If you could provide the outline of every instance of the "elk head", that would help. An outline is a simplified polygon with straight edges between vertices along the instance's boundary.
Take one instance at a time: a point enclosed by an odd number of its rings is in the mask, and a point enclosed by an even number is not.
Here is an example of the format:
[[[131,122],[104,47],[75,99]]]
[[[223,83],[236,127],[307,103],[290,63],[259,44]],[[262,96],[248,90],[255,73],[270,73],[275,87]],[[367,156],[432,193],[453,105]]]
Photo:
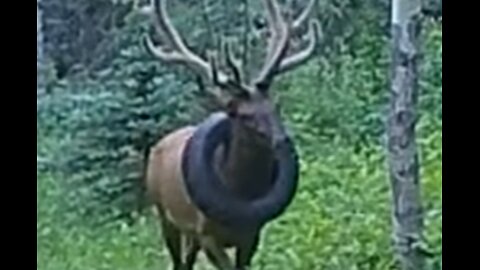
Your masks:
[[[268,45],[264,63],[259,72],[251,79],[247,79],[241,65],[234,55],[232,42],[223,40],[221,54],[225,63],[224,71],[220,66],[219,54],[210,52],[205,59],[194,53],[186,44],[172,24],[166,10],[166,1],[151,0],[151,9],[147,10],[152,17],[155,28],[162,38],[162,45],[156,45],[149,36],[145,36],[144,43],[149,52],[163,62],[183,65],[200,75],[209,86],[205,89],[220,103],[226,113],[214,118],[197,132],[198,136],[187,148],[186,152],[189,159],[184,161],[189,167],[185,169],[186,184],[193,201],[208,215],[230,226],[258,226],[277,216],[291,199],[292,179],[297,177],[296,157],[294,151],[278,113],[269,95],[275,76],[293,69],[306,62],[313,54],[320,29],[319,21],[313,20],[309,22],[306,36],[300,39],[304,43],[300,50],[293,52],[292,39],[305,23],[316,1],[311,0],[306,9],[296,18],[283,15],[276,0],[261,0],[267,12],[268,34]],[[229,136],[233,139],[232,147],[237,146],[227,158],[226,173],[231,173],[228,177],[232,182],[240,185],[249,179],[258,183],[267,182],[275,162],[279,163],[277,180],[267,195],[247,201],[240,198],[219,185],[220,180],[210,180],[218,178],[211,169],[207,169],[220,139]],[[195,188],[191,187],[189,177],[200,179]],[[257,174],[246,173],[253,170]],[[205,190],[216,190],[210,193]],[[276,192],[275,196],[268,195]]]
[[[157,31],[164,40],[164,45],[156,46],[148,35],[144,40],[146,46],[151,53],[165,63],[174,63],[186,66],[202,76],[210,85],[207,90],[225,110],[234,122],[234,126],[244,129],[250,135],[249,139],[257,138],[261,141],[272,144],[286,136],[276,109],[269,96],[269,92],[275,76],[299,66],[308,60],[314,51],[320,27],[318,21],[314,20],[310,22],[306,39],[307,45],[300,51],[289,55],[291,34],[299,31],[307,19],[316,1],[312,0],[305,10],[301,13],[297,19],[289,23],[281,12],[277,1],[262,0],[267,11],[267,20],[269,27],[269,36],[267,54],[263,66],[255,78],[247,82],[239,62],[234,56],[232,42],[224,40],[222,46],[222,50],[229,73],[220,70],[218,55],[212,52],[208,52],[208,59],[203,59],[189,49],[170,21],[166,9],[166,1],[152,0],[151,13]]]

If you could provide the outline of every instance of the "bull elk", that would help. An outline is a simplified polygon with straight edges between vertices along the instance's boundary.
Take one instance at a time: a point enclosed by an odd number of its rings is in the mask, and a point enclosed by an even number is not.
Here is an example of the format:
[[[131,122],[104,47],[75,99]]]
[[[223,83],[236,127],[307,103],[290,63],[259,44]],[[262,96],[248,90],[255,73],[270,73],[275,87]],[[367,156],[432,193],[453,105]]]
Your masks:
[[[175,270],[193,269],[199,249],[204,250],[210,262],[218,269],[247,269],[258,246],[261,230],[265,224],[282,214],[293,198],[298,182],[298,165],[297,154],[268,92],[276,75],[294,69],[307,61],[313,54],[320,29],[317,19],[310,22],[300,50],[292,51],[292,38],[308,18],[316,1],[312,0],[298,17],[284,16],[276,0],[261,0],[267,12],[268,34],[268,44],[265,61],[261,69],[252,80],[247,80],[244,71],[234,55],[231,42],[224,42],[222,46],[226,72],[220,69],[218,54],[209,54],[205,59],[193,52],[185,43],[168,17],[165,0],[151,0],[150,6],[145,10],[152,17],[155,28],[162,39],[162,45],[156,45],[150,36],[146,35],[143,41],[145,46],[152,55],[165,63],[174,63],[184,65],[202,77],[211,86],[206,90],[221,104],[223,111],[214,113],[199,125],[183,127],[167,135],[151,148],[146,177],[147,191],[159,213],[164,238]],[[226,248],[235,248],[235,261],[230,261]]]

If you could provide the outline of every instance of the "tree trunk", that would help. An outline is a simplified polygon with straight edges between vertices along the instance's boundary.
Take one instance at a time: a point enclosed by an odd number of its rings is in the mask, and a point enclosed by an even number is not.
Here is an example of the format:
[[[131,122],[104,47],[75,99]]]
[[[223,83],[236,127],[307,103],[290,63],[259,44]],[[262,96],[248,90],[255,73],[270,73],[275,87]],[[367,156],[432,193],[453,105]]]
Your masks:
[[[420,22],[421,0],[392,0],[392,40],[393,38],[390,96],[390,105],[388,119],[388,161],[393,200],[392,218],[393,224],[393,238],[395,250],[403,270],[424,270],[424,259],[421,253],[420,244],[422,240],[423,220],[423,211],[421,203],[419,176],[419,164],[415,138],[415,128],[417,115],[416,108],[418,92],[418,67],[419,53],[418,38],[421,26]]]
[[[41,0],[37,0],[37,96],[42,95],[44,92],[43,78],[43,74],[42,70],[44,62],[44,54],[43,39],[42,18],[42,12],[40,8]]]

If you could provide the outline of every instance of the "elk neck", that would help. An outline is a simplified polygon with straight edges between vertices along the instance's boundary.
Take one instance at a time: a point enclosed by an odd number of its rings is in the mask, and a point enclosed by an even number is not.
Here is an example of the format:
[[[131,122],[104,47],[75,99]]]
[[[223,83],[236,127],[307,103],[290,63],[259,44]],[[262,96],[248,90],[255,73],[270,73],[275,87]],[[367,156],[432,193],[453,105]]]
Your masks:
[[[229,148],[223,168],[221,169],[224,180],[227,186],[240,196],[246,199],[254,199],[262,196],[266,194],[271,186],[274,178],[274,168],[275,162],[273,150],[270,143],[263,138],[259,138],[258,135],[236,123],[232,123],[232,134],[229,140]]]

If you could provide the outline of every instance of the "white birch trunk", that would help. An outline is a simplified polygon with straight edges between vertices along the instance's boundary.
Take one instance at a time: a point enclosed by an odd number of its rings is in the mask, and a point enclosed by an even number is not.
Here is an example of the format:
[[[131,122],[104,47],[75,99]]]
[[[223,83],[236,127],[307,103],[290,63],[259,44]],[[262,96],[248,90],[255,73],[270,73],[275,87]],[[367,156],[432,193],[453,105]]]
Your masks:
[[[423,222],[423,217],[420,194],[419,165],[415,136],[415,130],[417,115],[416,109],[418,92],[418,69],[419,51],[418,40],[420,25],[421,0],[392,0],[392,58],[390,96],[390,105],[388,119],[388,161],[393,205],[392,214],[394,247],[400,263],[403,270],[424,270],[424,260],[420,248],[420,244],[422,240]]]

